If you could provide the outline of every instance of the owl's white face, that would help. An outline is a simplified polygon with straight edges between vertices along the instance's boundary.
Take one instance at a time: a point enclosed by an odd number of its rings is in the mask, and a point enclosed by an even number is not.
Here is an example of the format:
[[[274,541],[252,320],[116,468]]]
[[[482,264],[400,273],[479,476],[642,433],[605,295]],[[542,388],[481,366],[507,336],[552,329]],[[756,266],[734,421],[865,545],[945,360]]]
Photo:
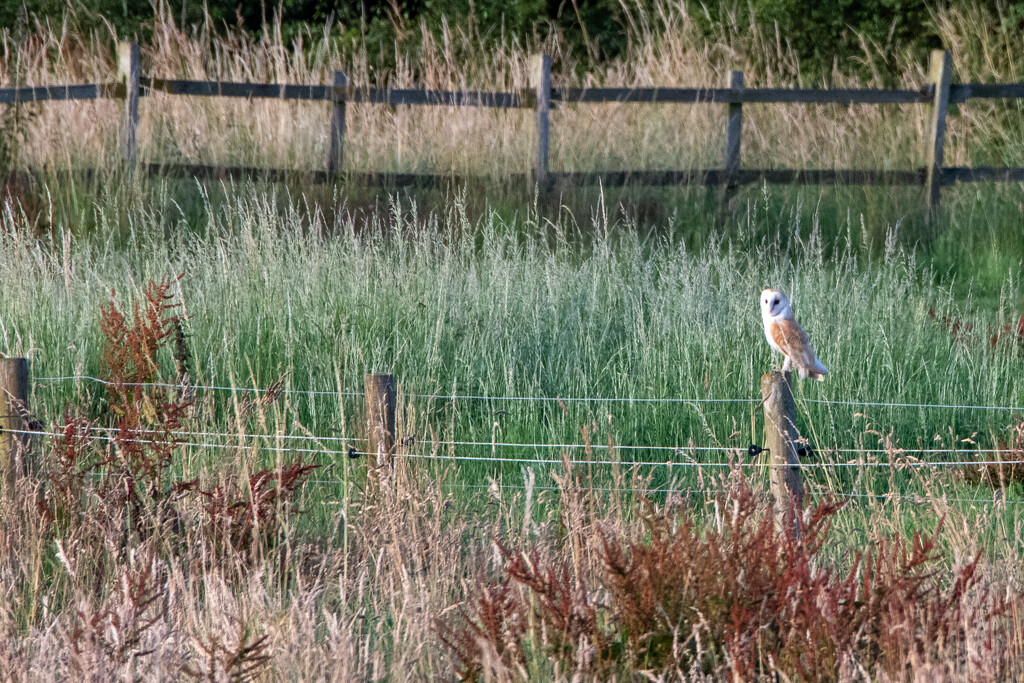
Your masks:
[[[789,301],[785,294],[777,290],[767,289],[761,292],[760,303],[762,315],[765,319],[792,318],[792,314]]]

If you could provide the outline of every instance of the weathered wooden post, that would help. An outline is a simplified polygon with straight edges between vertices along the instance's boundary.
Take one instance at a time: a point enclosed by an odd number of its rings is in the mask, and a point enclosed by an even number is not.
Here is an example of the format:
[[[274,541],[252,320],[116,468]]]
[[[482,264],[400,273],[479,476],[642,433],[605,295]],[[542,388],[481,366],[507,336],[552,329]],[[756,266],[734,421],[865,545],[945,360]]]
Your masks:
[[[728,114],[726,132],[724,174],[723,182],[725,187],[719,213],[719,219],[723,221],[727,214],[732,208],[731,204],[736,192],[737,184],[736,177],[739,171],[741,162],[742,108],[742,102],[731,102],[728,106]],[[733,70],[730,75],[730,89],[736,92],[742,92],[744,88],[744,77],[743,72]]]
[[[935,209],[940,205],[944,148],[944,139],[952,73],[951,52],[940,50],[931,51],[929,74],[929,81],[934,87],[928,143],[926,153],[925,216],[926,222],[931,223]]]
[[[731,102],[728,106],[728,112],[725,153],[725,168],[727,184],[727,192],[734,191],[735,187],[735,177],[740,169],[741,157],[742,111],[742,102]],[[730,77],[730,89],[740,94],[744,88],[744,76],[742,71],[732,71]]]
[[[122,157],[128,169],[134,169],[137,161],[137,137],[139,98],[139,91],[141,71],[141,58],[139,44],[120,41],[118,45],[118,82],[125,87],[124,106],[120,139],[122,150]]]
[[[795,424],[795,406],[791,385],[791,373],[776,371],[762,376],[761,384],[765,423],[765,446],[770,452],[770,478],[772,491],[776,502],[776,514],[780,525],[791,523],[795,531],[799,534],[803,492],[795,444],[798,436]]]
[[[9,496],[13,493],[15,484],[18,478],[25,475],[28,470],[29,435],[22,432],[27,430],[28,399],[29,393],[29,361],[24,358],[0,358],[0,477],[5,495]]]
[[[393,374],[367,374],[364,379],[367,411],[367,423],[368,455],[376,457],[378,467],[390,465],[395,448],[396,381]]]
[[[534,180],[539,192],[543,192],[548,188],[549,158],[549,117],[551,101],[551,58],[547,55],[541,54],[533,56],[531,63],[530,85],[535,91],[534,119],[535,131],[533,142],[533,162]]]
[[[330,147],[328,163],[328,179],[333,180],[342,172],[344,157],[344,140],[346,125],[346,105],[347,95],[344,90],[348,84],[347,76],[344,71],[334,71],[334,102],[330,135]]]

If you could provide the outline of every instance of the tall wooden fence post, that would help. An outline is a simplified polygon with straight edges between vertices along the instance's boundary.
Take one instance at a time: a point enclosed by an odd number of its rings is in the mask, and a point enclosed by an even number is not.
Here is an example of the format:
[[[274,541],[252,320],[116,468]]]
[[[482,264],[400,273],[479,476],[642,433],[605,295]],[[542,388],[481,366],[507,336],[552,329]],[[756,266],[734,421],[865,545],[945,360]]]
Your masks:
[[[736,102],[728,104],[728,115],[726,135],[725,160],[726,176],[730,186],[734,185],[734,178],[740,169],[741,157],[742,111],[742,103]],[[732,71],[730,75],[730,90],[741,92],[744,88],[744,75],[742,71]]]
[[[740,168],[741,160],[742,110],[742,103],[735,102],[728,105],[728,112],[725,149],[725,189],[723,201],[725,210],[731,210],[731,201],[735,194],[737,185],[736,178]],[[744,88],[744,77],[743,72],[733,70],[730,75],[729,89],[741,92]]]
[[[125,88],[124,108],[120,140],[122,149],[122,156],[127,167],[132,170],[135,166],[137,159],[137,137],[139,98],[139,90],[141,71],[141,58],[139,44],[120,41],[118,45],[118,80]]]
[[[792,373],[776,371],[762,376],[761,384],[765,419],[765,444],[770,453],[770,478],[772,491],[776,502],[776,512],[780,525],[791,523],[799,535],[800,521],[799,516],[802,509],[803,491],[795,445],[798,434],[795,425],[795,406],[791,386]]]
[[[533,56],[531,63],[530,85],[535,91],[535,100],[534,117],[535,129],[532,158],[535,184],[540,192],[546,191],[548,185],[549,161],[549,135],[550,131],[549,118],[551,99],[551,58],[547,55],[541,54]]]
[[[934,210],[940,205],[945,132],[952,72],[952,63],[950,51],[934,50],[930,56],[929,81],[934,88],[928,144],[926,154],[925,217],[928,223],[932,222]]]
[[[346,125],[346,94],[338,91],[347,87],[348,83],[347,76],[344,71],[339,70],[334,72],[333,84],[335,89],[334,94],[334,102],[330,135],[330,147],[328,163],[328,179],[333,180],[342,172],[344,159],[344,140]]]
[[[364,379],[367,411],[367,425],[368,453],[377,458],[377,465],[381,467],[390,464],[395,444],[396,382],[393,374],[367,374]]]
[[[27,430],[28,399],[29,393],[29,361],[24,358],[0,358],[0,471],[0,475],[5,495],[10,496],[13,492],[16,480],[28,472],[28,458],[29,434],[18,433]]]

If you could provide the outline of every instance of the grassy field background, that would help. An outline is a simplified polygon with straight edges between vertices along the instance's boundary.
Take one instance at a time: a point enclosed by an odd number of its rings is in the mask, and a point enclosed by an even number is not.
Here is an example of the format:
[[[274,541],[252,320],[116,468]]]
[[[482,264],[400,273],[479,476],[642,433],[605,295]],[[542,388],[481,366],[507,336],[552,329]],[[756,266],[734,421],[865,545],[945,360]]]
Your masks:
[[[935,592],[905,592],[912,607],[882,624],[911,624],[913,646],[883,647],[867,626],[850,650],[830,631],[838,663],[810,666],[807,644],[793,660],[756,655],[758,674],[851,680],[864,668],[869,678],[998,677],[1020,672],[1021,467],[913,466],[919,461],[1023,460],[1024,344],[1015,330],[1024,310],[1020,185],[948,189],[939,221],[923,225],[918,190],[745,187],[727,220],[715,220],[718,197],[701,189],[590,190],[544,198],[502,185],[503,173],[524,171],[529,143],[526,114],[352,108],[350,168],[361,170],[470,170],[491,178],[477,187],[375,195],[360,188],[146,181],[121,175],[113,159],[116,110],[102,104],[51,107],[8,115],[19,164],[55,170],[100,165],[92,180],[12,186],[0,220],[0,353],[31,358],[35,383],[31,406],[47,430],[73,428],[61,438],[32,437],[41,467],[0,504],[0,565],[7,597],[0,612],[0,663],[13,677],[351,679],[454,677],[457,671],[485,679],[654,677],[712,679],[738,675],[741,649],[710,614],[691,634],[670,623],[667,655],[616,631],[632,611],[617,612],[613,588],[603,583],[609,543],[656,544],[650,520],[694,519],[705,538],[745,508],[744,472],[756,492],[767,488],[763,462],[744,453],[761,441],[760,376],[781,364],[764,343],[756,297],[763,287],[785,288],[831,376],[796,386],[798,426],[815,451],[803,473],[811,498],[850,497],[811,563],[871,584],[860,558],[896,536],[937,533],[928,562],[905,570],[938,577]],[[459,31],[394,74],[371,74],[327,49],[294,49],[276,40],[182,32],[165,16],[143,58],[160,76],[323,83],[341,65],[359,82],[440,87],[520,87],[530,51],[559,45],[512,45],[485,56]],[[325,155],[326,108],[152,99],[143,106],[143,158],[316,167]],[[753,108],[743,151],[750,166],[919,166],[924,108]],[[621,107],[577,111],[575,126],[555,121],[554,167],[575,169],[715,164],[724,110]],[[156,388],[126,394],[87,378],[111,376],[100,310],[111,301],[130,318],[150,282],[178,278],[169,290],[182,315],[183,346],[155,351],[139,373],[176,383],[175,357],[186,357],[197,390],[166,463],[146,474],[129,443],[107,444],[100,429],[126,425],[159,443],[171,395]],[[691,41],[686,19],[665,6],[658,34],[638,31],[629,56],[581,79],[587,84],[718,84],[729,67],[744,66],[750,86],[799,84],[799,69],[767,37],[754,55]],[[482,605],[514,564],[496,542],[566,568],[573,606],[600,611],[597,629],[615,646],[555,643],[541,608],[527,637],[510,617],[494,634],[445,645],[445,624],[487,623]],[[950,164],[1017,164],[1021,133],[1015,104],[966,106],[950,122]],[[90,39],[45,27],[18,51],[21,83],[106,80],[113,69]],[[393,372],[399,380],[398,457],[384,473],[345,453],[364,438],[362,380],[370,372]],[[975,41],[989,17],[961,9],[938,13],[962,80],[1013,81],[1024,77],[1005,44]],[[814,544],[772,546],[756,535],[738,551],[741,565],[783,564]],[[284,471],[299,456],[320,466],[301,487],[285,485]],[[607,449],[497,446],[492,443],[609,445]],[[667,607],[678,586],[668,582],[648,613]],[[920,66],[907,64],[906,86],[922,82]],[[544,604],[526,583],[514,584],[519,595]],[[276,478],[272,495],[258,473],[265,467]],[[571,467],[562,457],[610,463]],[[932,611],[931,595],[954,596]],[[754,517],[772,517],[758,497]]]

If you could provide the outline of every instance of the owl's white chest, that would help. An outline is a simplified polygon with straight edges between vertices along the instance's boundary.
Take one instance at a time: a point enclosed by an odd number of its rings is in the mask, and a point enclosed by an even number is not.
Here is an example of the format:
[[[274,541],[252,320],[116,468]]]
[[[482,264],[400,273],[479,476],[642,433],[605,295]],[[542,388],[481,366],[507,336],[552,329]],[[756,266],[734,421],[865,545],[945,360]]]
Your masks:
[[[763,321],[764,332],[767,342],[772,349],[780,354],[785,355],[785,353],[775,342],[771,333],[771,327],[774,322],[774,320],[768,317],[764,316]]]

